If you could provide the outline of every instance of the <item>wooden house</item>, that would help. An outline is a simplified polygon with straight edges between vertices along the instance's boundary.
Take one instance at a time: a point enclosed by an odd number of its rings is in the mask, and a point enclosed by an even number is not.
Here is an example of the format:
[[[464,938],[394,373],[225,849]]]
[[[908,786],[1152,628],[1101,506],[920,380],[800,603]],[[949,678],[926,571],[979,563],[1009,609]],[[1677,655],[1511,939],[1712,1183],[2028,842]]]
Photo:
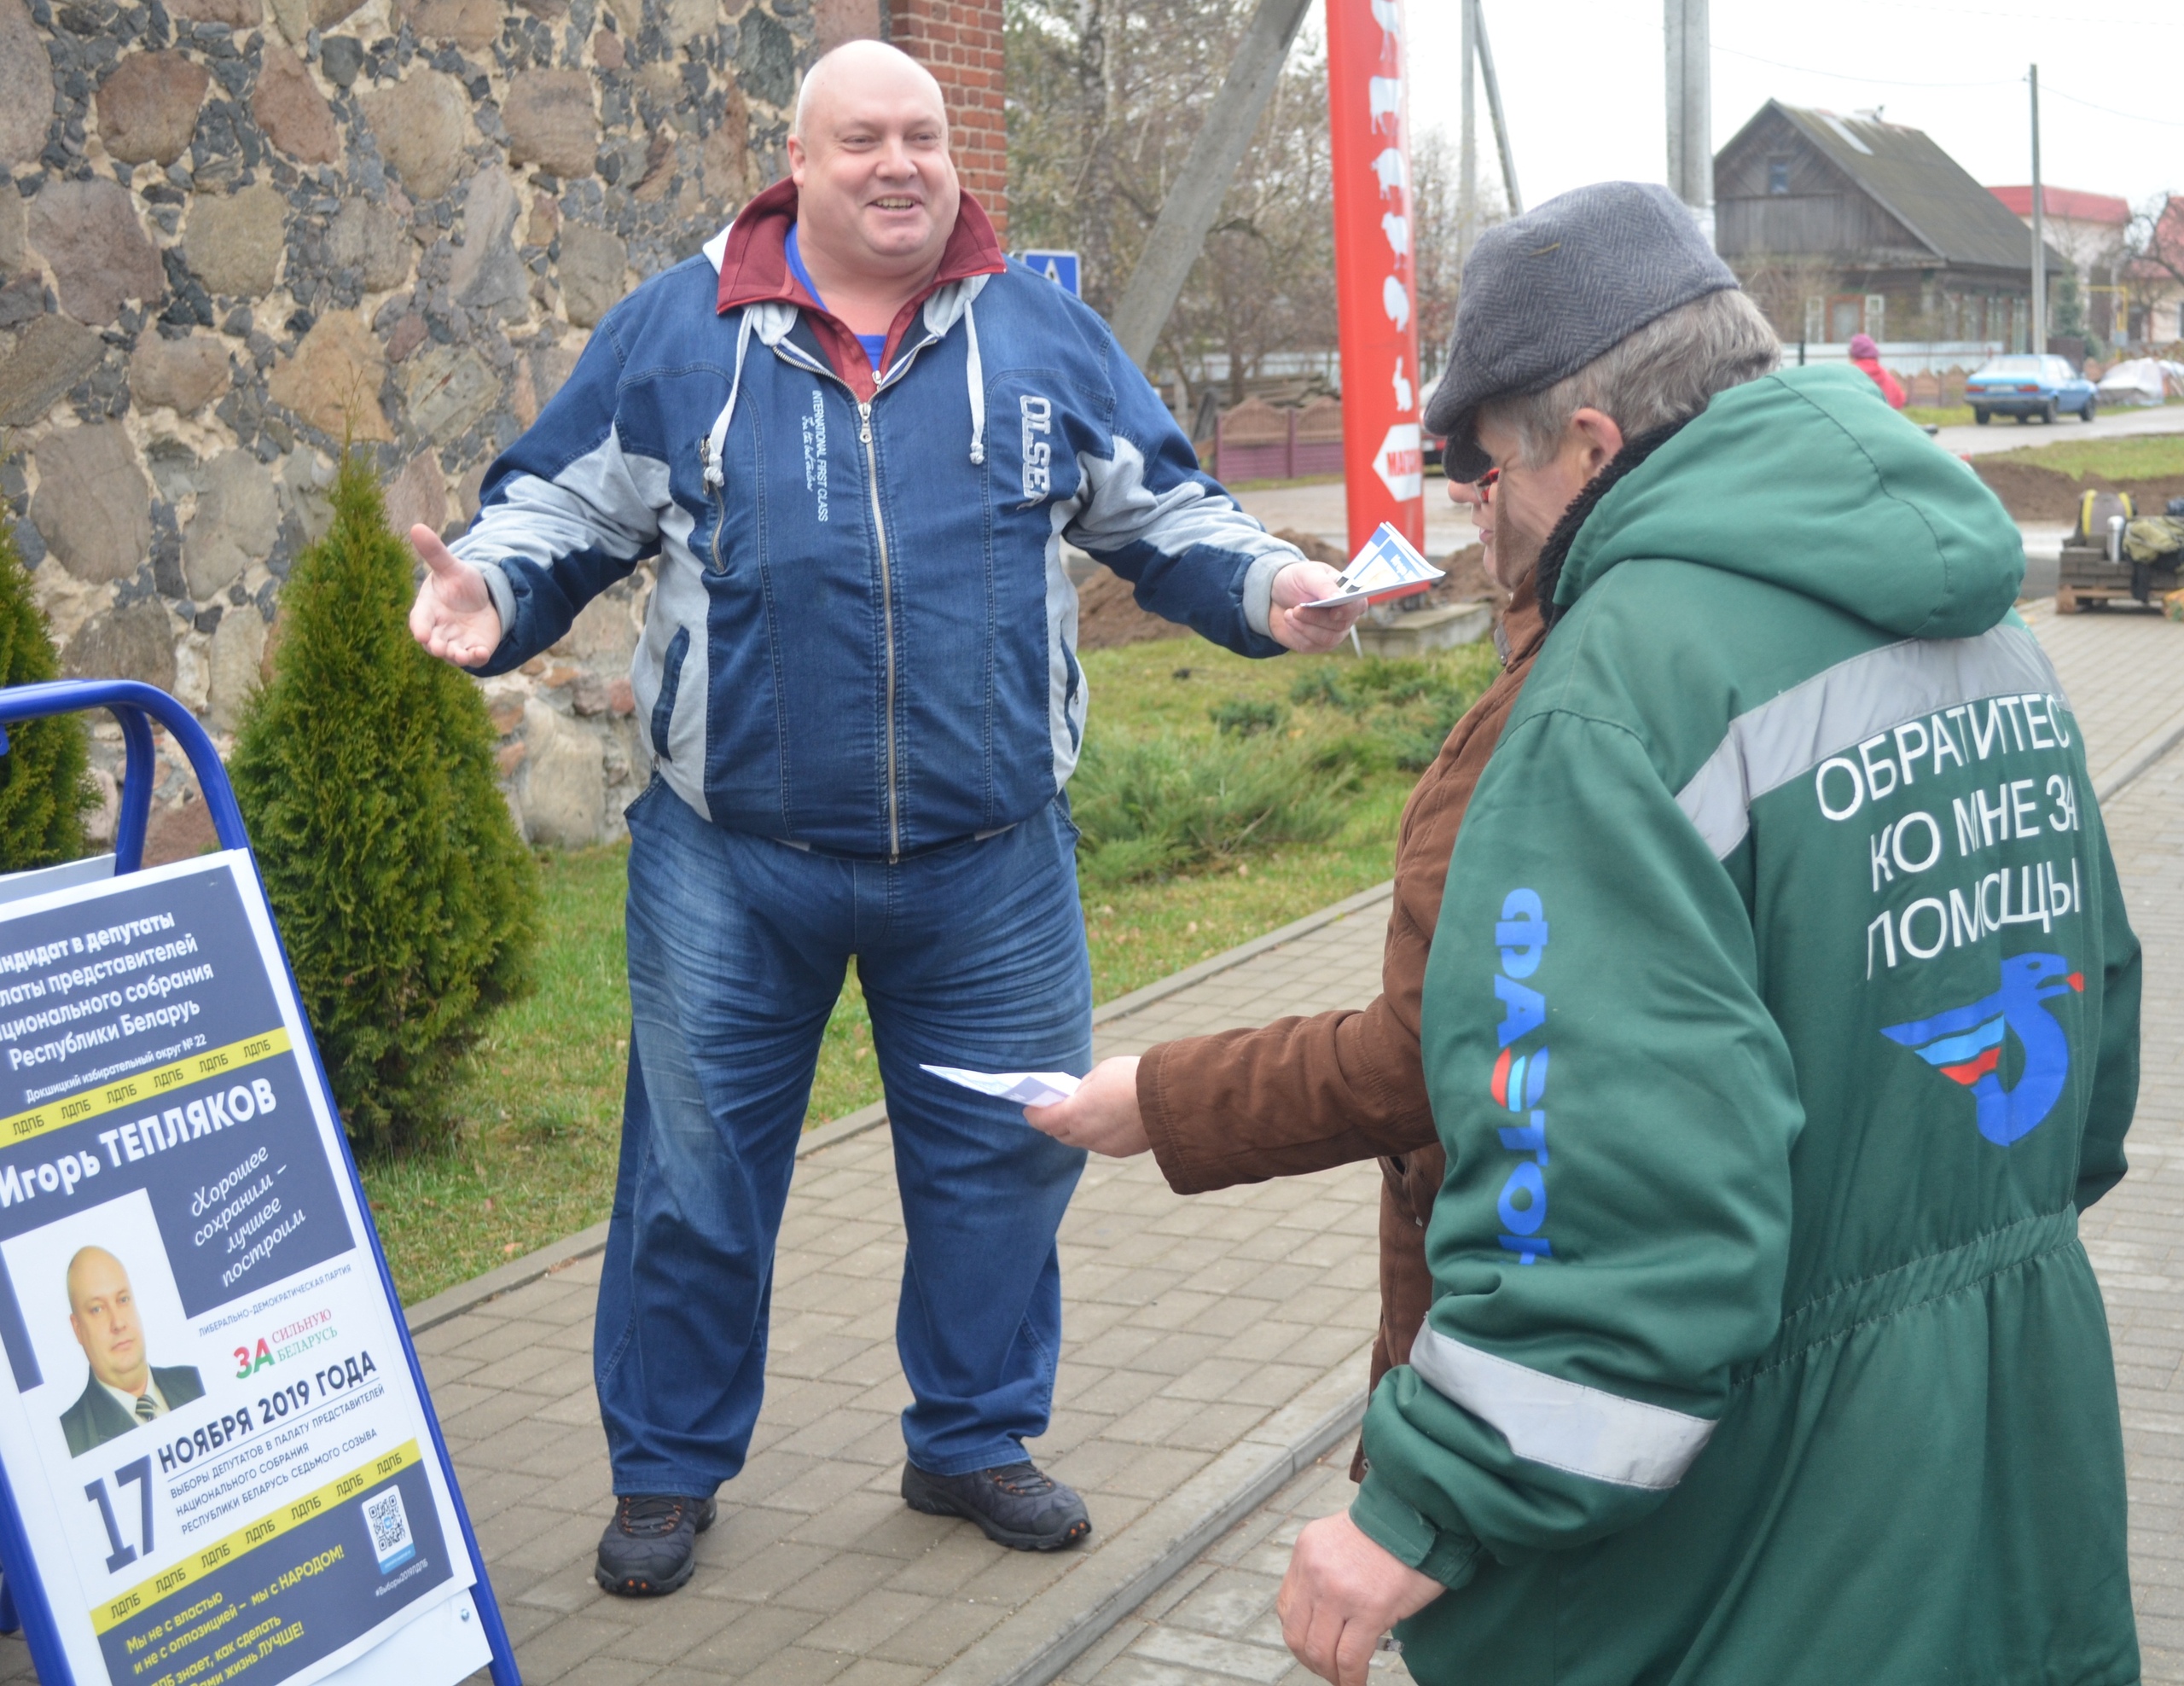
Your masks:
[[[2024,349],[2030,331],[2030,236],[2016,216],[1922,131],[1864,113],[1845,117],[1769,100],[1716,155],[1716,245],[1786,341],[1841,342],[1862,331],[1878,340],[1983,342],[2001,348]],[[2061,274],[2067,261],[2050,247],[2050,273]]]

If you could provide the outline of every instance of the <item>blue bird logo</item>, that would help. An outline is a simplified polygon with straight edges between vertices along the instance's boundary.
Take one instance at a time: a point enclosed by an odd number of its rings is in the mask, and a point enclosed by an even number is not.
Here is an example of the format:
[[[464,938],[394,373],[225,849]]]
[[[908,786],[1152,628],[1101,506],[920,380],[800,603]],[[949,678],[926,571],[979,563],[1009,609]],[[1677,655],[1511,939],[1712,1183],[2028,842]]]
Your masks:
[[[1884,1028],[1881,1034],[1915,1051],[1944,1076],[1972,1090],[1980,1135],[1999,1146],[2009,1146],[2042,1124],[2060,1096],[2069,1072],[2070,1048],[2063,1026],[2043,1003],[2066,991],[2083,991],[2084,978],[2063,956],[2028,952],[2002,960],[1999,988],[1975,1003],[1924,1020]],[[2015,1086],[2005,1090],[1998,1069],[2006,1031],[2017,1038],[2024,1054],[2023,1067]]]

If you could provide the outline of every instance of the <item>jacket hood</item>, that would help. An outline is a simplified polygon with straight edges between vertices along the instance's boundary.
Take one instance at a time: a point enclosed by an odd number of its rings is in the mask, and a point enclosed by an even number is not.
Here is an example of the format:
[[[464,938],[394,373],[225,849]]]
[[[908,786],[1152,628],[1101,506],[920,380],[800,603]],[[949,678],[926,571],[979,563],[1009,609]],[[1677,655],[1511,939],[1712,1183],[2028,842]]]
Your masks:
[[[1926,638],[1973,637],[2001,621],[2013,603],[2024,575],[2023,540],[2011,516],[1966,464],[1892,411],[1869,377],[1847,368],[1807,368],[1782,370],[1725,392],[1605,494],[1571,544],[1554,596],[1566,608],[1621,561],[1679,559],[1766,581],[1821,602],[1899,636]]]

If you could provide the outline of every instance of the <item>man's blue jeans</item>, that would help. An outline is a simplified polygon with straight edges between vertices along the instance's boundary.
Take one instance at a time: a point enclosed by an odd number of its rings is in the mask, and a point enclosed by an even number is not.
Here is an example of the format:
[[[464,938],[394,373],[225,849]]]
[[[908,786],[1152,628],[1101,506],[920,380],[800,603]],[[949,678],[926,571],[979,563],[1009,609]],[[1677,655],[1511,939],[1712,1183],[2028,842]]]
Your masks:
[[[621,1154],[597,1312],[595,1370],[617,1492],[706,1495],[741,1470],[762,1398],[775,1248],[824,1028],[855,954],[887,1100],[908,1246],[897,1322],[898,1352],[915,1401],[902,1416],[909,1456],[921,1469],[947,1475],[1017,1461],[1048,1423],[1061,1329],[1057,1230],[1084,1158],[1027,1126],[1019,1108],[942,1083],[921,1061],[992,1070],[1089,1070],[1091,986],[1072,858],[1075,838],[1061,801],[1006,832],[892,863],[831,858],[711,825],[657,780],[631,808],[627,930],[633,1026]]]

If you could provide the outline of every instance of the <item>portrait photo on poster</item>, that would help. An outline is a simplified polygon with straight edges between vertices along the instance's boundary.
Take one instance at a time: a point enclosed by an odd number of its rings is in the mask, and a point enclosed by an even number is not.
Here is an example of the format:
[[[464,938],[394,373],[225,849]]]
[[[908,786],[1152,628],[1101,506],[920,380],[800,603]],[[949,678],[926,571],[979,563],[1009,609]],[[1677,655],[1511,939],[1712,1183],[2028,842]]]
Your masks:
[[[71,1460],[166,1419],[205,1396],[206,1384],[147,1193],[140,1189],[0,1242],[0,1251],[43,1384],[30,1397],[48,1403]]]

